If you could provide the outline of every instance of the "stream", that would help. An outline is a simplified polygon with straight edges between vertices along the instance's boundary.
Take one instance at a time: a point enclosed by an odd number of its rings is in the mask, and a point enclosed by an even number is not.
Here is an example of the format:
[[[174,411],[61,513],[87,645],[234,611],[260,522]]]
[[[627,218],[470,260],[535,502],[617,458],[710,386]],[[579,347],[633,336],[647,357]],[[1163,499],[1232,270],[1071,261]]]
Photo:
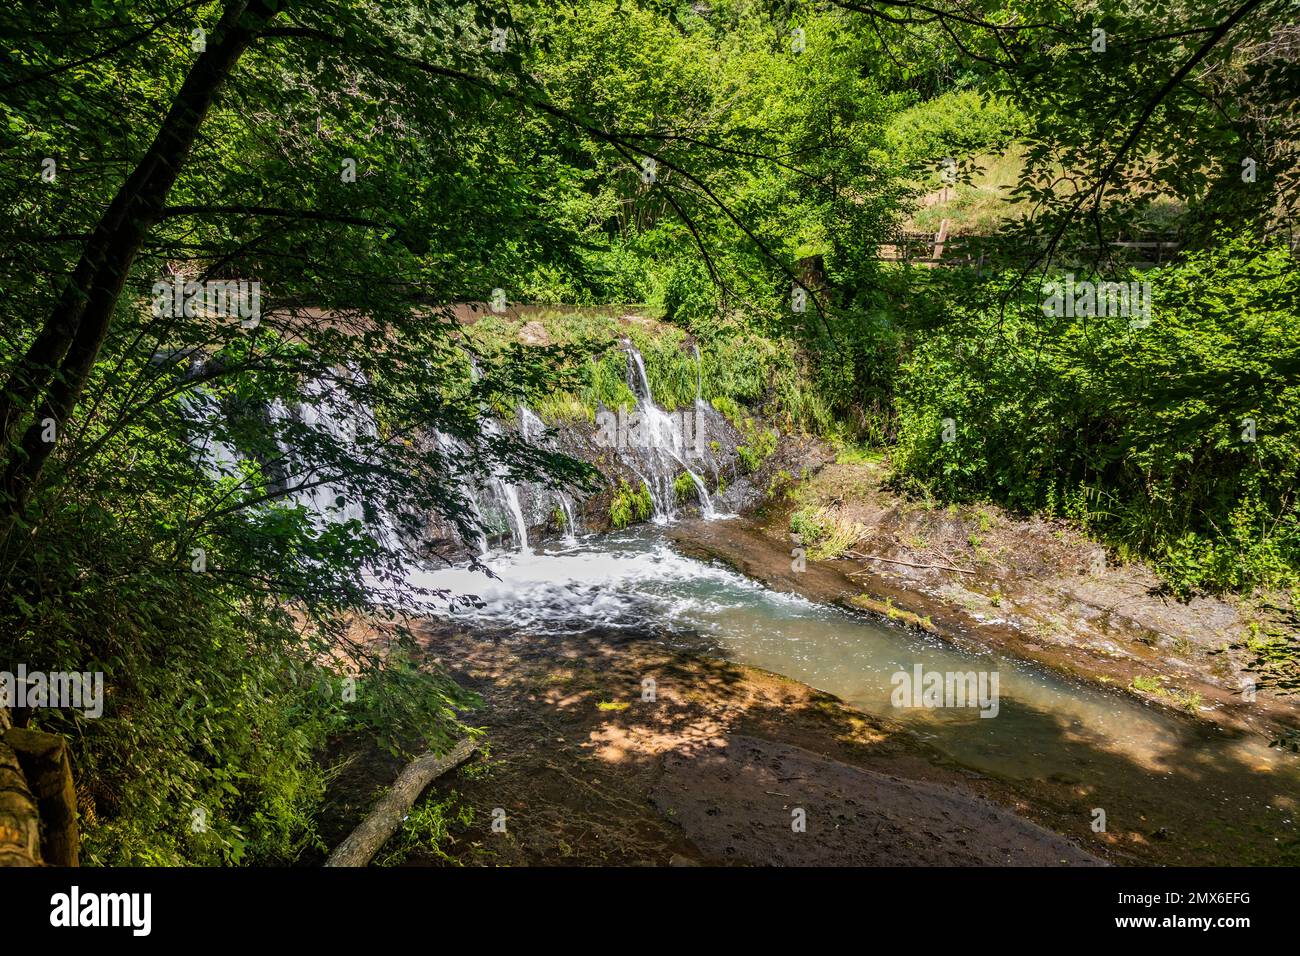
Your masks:
[[[928,634],[772,590],[720,564],[685,556],[653,525],[627,532],[582,538],[529,553],[495,553],[489,562],[496,579],[462,566],[419,575],[414,583],[460,596],[475,595],[483,604],[453,611],[457,622],[530,634],[576,634],[605,628],[649,634],[680,649],[700,651],[791,678],[838,696],[853,708],[898,722],[953,761],[980,773],[1071,788],[1085,801],[1107,806],[1121,800],[1145,821],[1154,818],[1185,830],[1199,813],[1195,826],[1263,826],[1294,841],[1294,797],[1300,793],[1300,767],[1293,756],[1269,748],[1264,739],[1182,719],[1120,693],[1075,681],[1024,661],[960,648]],[[923,671],[997,673],[997,713],[981,718],[979,708],[893,706],[894,674],[912,674],[919,664]]]

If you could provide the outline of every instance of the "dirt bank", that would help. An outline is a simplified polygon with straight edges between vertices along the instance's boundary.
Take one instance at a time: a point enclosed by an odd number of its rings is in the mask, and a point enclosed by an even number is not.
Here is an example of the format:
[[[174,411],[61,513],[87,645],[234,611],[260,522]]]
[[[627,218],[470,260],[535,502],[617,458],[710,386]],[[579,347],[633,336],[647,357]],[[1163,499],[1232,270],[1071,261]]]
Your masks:
[[[1252,669],[1257,656],[1251,636],[1277,624],[1261,620],[1261,609],[1239,600],[1201,596],[1184,602],[1170,595],[1153,572],[1139,564],[1109,564],[1103,550],[1063,524],[1010,516],[994,506],[948,507],[901,498],[883,486],[887,463],[830,464],[782,500],[769,504],[754,522],[678,529],[678,539],[697,554],[718,558],[775,588],[908,621],[955,642],[994,648],[1085,680],[1116,687],[1156,705],[1184,712],[1220,725],[1276,738],[1300,722],[1295,695],[1278,695],[1266,675]],[[840,537],[831,545],[838,558],[807,561],[807,572],[794,572],[790,553],[806,541],[790,532],[793,513],[814,514]]]

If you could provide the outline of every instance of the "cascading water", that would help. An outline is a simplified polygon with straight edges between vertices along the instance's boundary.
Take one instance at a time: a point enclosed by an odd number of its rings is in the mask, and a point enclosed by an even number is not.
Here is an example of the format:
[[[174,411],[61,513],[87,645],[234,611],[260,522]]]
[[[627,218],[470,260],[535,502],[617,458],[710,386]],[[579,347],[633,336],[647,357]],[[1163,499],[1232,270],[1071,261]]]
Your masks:
[[[576,545],[578,541],[576,524],[572,504],[567,494],[560,491],[557,495],[565,520],[564,540],[566,544]]]
[[[531,548],[528,540],[527,525],[516,486],[507,480],[504,469],[496,466],[490,485],[504,504],[511,521],[516,550],[525,554],[531,553]],[[486,432],[494,434],[500,429],[493,420],[487,419],[484,425]]]
[[[198,440],[191,441],[195,459],[209,476],[216,481],[236,473],[240,457],[234,448],[215,436],[220,422],[225,417],[216,399],[205,388],[198,388],[181,395],[179,402],[185,419],[197,426]]]
[[[973,646],[949,644],[926,635],[769,589],[721,564],[688,557],[657,528],[643,528],[585,539],[578,547],[551,554],[502,557],[491,578],[466,567],[434,571],[421,585],[478,597],[478,604],[455,610],[457,624],[510,632],[527,642],[536,635],[647,634],[671,647],[692,649],[790,677],[839,696],[852,707],[899,722],[956,761],[982,772],[1041,782],[1086,774],[1089,785],[1124,794],[1140,787],[1147,813],[1163,813],[1169,796],[1192,781],[1210,793],[1227,821],[1262,820],[1283,839],[1294,839],[1291,803],[1270,807],[1276,795],[1296,793],[1300,769],[1295,761],[1254,735],[1211,732],[1121,695]],[[998,719],[983,719],[970,707],[898,707],[892,699],[898,673],[912,674],[917,667],[934,673],[997,673],[1000,678]],[[785,551],[755,535],[757,561],[784,564]],[[1242,782],[1246,767],[1264,771],[1248,789]]]
[[[716,419],[719,414],[702,396],[702,357],[698,344],[693,344],[692,347],[696,363],[697,381],[697,388],[695,402],[695,427],[698,438],[697,444],[709,468],[716,474],[718,469],[709,443],[703,440],[706,436],[707,424],[711,419]]]
[[[399,541],[393,523],[382,511],[367,518],[366,507],[342,485],[306,467],[292,446],[294,429],[306,428],[363,457],[364,449],[356,447],[377,439],[378,429],[372,412],[354,398],[349,384],[365,384],[358,371],[347,369],[304,383],[301,402],[289,405],[276,398],[259,411],[276,432],[278,451],[258,460],[270,488],[305,506],[318,524],[358,520],[386,541]],[[703,401],[699,349],[695,350],[697,381],[695,408],[669,413],[655,402],[642,355],[626,341],[627,381],[635,399],[633,440],[617,442],[616,453],[623,466],[640,480],[649,491],[654,519],[660,524],[676,518],[678,489],[685,479],[694,487],[703,518],[719,516],[702,473],[714,469],[702,440],[704,423],[718,414]],[[529,530],[543,525],[550,514],[563,519],[563,539],[569,547],[578,543],[581,518],[580,502],[571,490],[512,480],[505,464],[496,464],[485,475],[461,477],[461,490],[480,530],[469,543],[483,557],[508,534],[511,550],[532,554]],[[196,458],[215,479],[236,473],[246,453],[209,436],[195,450]],[[185,413],[203,435],[212,436],[226,413],[209,393],[198,388],[183,400]],[[537,414],[522,404],[517,410],[519,436],[532,446],[560,450],[555,437]],[[452,469],[455,463],[473,457],[464,441],[434,430],[430,436]],[[484,411],[479,432],[488,441],[502,435],[506,426]],[[471,376],[477,381],[479,371],[471,358]],[[619,410],[620,421],[629,418],[627,410]]]
[[[540,418],[528,406],[520,405],[518,410],[520,421],[520,432],[526,442],[533,443],[542,437],[545,431],[545,425]]]
[[[514,549],[525,554],[531,553],[528,528],[518,489],[509,479],[508,470],[498,462],[484,479],[466,481],[462,488],[481,527],[486,527],[493,532],[499,527],[510,532]],[[486,439],[501,435],[501,425],[483,408],[480,417],[480,432]],[[466,450],[462,443],[435,431],[434,438],[451,457]],[[490,539],[494,534],[480,533],[475,543],[481,556],[490,554]],[[479,378],[478,364],[471,355],[469,359],[471,380],[477,382]]]
[[[328,466],[304,463],[284,434],[301,428],[327,437],[350,458],[363,461],[369,451],[365,446],[378,438],[378,425],[370,409],[356,400],[340,380],[345,376],[353,386],[365,386],[364,375],[353,367],[329,376],[308,380],[302,388],[302,402],[289,406],[277,398],[252,410],[276,436],[271,453],[234,447],[213,436],[220,435],[227,412],[207,390],[199,388],[182,395],[178,402],[189,425],[203,437],[201,445],[192,441],[196,459],[214,481],[243,473],[245,461],[255,461],[263,474],[271,501],[288,501],[304,507],[318,531],[329,525],[357,521],[379,542],[394,545],[402,540],[389,514],[381,507],[372,508],[370,513],[344,483],[328,475]]]
[[[628,384],[637,402],[636,412],[641,440],[630,444],[644,446],[632,449],[651,472],[647,476],[624,455],[624,461],[641,476],[652,498],[656,520],[663,522],[676,516],[676,480],[680,473],[686,474],[694,485],[699,499],[701,514],[704,518],[715,518],[717,514],[703,479],[687,463],[686,459],[690,454],[703,455],[701,420],[698,404],[689,420],[679,414],[671,414],[655,403],[641,353],[628,342],[625,347],[628,355]]]
[[[481,529],[488,523],[487,518],[482,509],[478,489],[473,482],[461,479],[459,488],[465,496],[475,520],[476,534],[473,544],[480,556],[486,556],[490,551],[488,535]],[[468,454],[464,443],[434,428],[432,437],[445,461],[449,463],[463,459]]]
[[[328,434],[343,447],[356,445],[359,434],[375,434],[375,424],[369,411],[352,400],[337,383],[331,380],[312,379],[303,386],[303,401],[295,409],[297,420],[310,429]],[[305,505],[313,514],[329,521],[345,522],[355,520],[365,523],[366,515],[359,501],[345,501],[341,488],[329,480],[318,484],[315,474],[301,474],[294,477],[293,483],[311,485],[293,494],[294,500]]]
[[[564,519],[563,533],[566,544],[575,544],[577,540],[577,527],[574,514],[573,503],[566,491],[545,489],[537,486],[528,486],[534,500],[545,502],[553,499],[560,509]],[[518,410],[520,422],[520,434],[527,443],[537,445],[542,443],[546,433],[546,426],[539,416],[526,406],[520,405]],[[551,443],[547,442],[542,447],[551,447]]]
[[[464,479],[461,484],[461,490],[469,504],[479,530],[473,543],[481,557],[492,552],[491,541],[508,532],[514,549],[524,553],[532,553],[527,531],[528,525],[517,487],[509,481],[505,467],[497,465],[488,476],[477,479]],[[435,430],[434,439],[448,461],[462,458],[468,454],[467,446],[456,439]],[[500,435],[500,426],[492,419],[483,419],[482,431],[485,436]]]
[[[698,345],[693,343],[692,348],[693,354],[696,362],[697,380],[697,385],[696,402],[697,408],[702,402],[702,357]]]
[[[719,517],[700,467],[708,467],[703,438],[703,423],[715,412],[703,402],[699,354],[697,349],[697,394],[694,408],[671,414],[655,402],[641,353],[625,341],[628,385],[637,403],[630,413],[620,409],[615,450],[621,464],[638,477],[649,493],[654,521],[661,524],[676,518],[678,486],[683,476],[693,484],[703,518]],[[566,491],[531,482],[511,483],[503,466],[485,480],[468,489],[477,514],[491,527],[508,528],[517,551],[532,553],[528,530],[545,522],[546,515],[558,509],[564,520],[564,540],[570,545],[578,543],[578,502]],[[556,448],[543,420],[523,404],[517,408],[518,436],[535,447]],[[501,435],[502,424],[484,415],[482,427],[485,436]],[[478,542],[480,554],[488,554],[486,539]],[[472,366],[472,373],[477,379],[477,368]]]
[[[485,477],[462,479],[461,488],[481,529],[473,544],[482,558],[492,553],[492,541],[506,533],[510,535],[512,549],[524,554],[533,553],[528,528],[537,523],[530,520],[526,501],[540,502],[548,492],[530,483],[517,484],[511,481],[504,465],[497,464]],[[530,409],[519,406],[519,434],[526,442],[535,443],[545,434],[545,425]],[[435,429],[432,437],[449,462],[467,458],[469,450],[464,443]],[[502,424],[484,413],[480,419],[480,432],[486,439],[502,435]],[[573,539],[575,526],[571,504],[563,493],[554,493],[566,517],[566,537]],[[472,375],[477,380],[477,368],[472,366]]]

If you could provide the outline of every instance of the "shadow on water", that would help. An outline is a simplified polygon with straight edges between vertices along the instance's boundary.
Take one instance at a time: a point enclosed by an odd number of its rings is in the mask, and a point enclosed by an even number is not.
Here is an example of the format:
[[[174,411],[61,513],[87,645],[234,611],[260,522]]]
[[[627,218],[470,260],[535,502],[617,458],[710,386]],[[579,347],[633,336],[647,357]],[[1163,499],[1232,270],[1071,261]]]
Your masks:
[[[708,753],[722,738],[779,740],[825,752],[829,740],[844,751],[828,755],[912,778],[936,779],[916,762],[917,747],[892,742],[902,730],[934,752],[934,760],[978,792],[1012,792],[1026,814],[1094,851],[1109,850],[1119,858],[1183,864],[1279,864],[1300,862],[1294,819],[1300,779],[1295,758],[1268,749],[1262,740],[1187,721],[1134,701],[997,655],[966,652],[935,639],[767,589],[729,569],[683,556],[651,531],[590,540],[556,552],[502,557],[493,563],[499,581],[457,569],[432,573],[419,583],[482,597],[483,607],[458,613],[433,641],[463,678],[510,707],[510,720],[574,722],[606,748],[605,761],[625,774],[650,759],[636,735],[663,734],[676,754]],[[925,671],[998,673],[1000,689],[996,716],[985,718],[974,708],[899,708],[891,705],[892,676],[919,666]],[[865,736],[854,717],[822,693],[741,693],[747,677],[732,661],[801,681],[877,718]],[[679,689],[658,709],[638,706],[636,687],[652,664],[660,682]],[[699,708],[702,701],[728,700],[734,713],[725,728]],[[787,862],[813,862],[775,844],[749,854]],[[591,701],[602,694],[632,702],[623,710],[602,713]],[[577,799],[570,782],[556,780],[556,800]],[[457,650],[454,635],[469,626],[474,639]],[[1105,811],[1106,833],[1092,832],[1096,809]],[[875,831],[872,853],[890,849]],[[816,862],[865,862],[860,855]]]

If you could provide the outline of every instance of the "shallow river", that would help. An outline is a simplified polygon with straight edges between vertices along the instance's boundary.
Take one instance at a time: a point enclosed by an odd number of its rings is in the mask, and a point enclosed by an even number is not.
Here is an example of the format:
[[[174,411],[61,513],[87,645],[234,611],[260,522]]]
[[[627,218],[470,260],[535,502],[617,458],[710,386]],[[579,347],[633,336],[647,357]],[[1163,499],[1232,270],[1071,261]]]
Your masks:
[[[1239,736],[1171,716],[1124,695],[1079,683],[1032,665],[993,654],[969,652],[927,635],[771,590],[727,568],[681,555],[653,526],[627,533],[593,537],[531,554],[501,554],[490,561],[497,580],[461,567],[418,576],[417,584],[481,598],[483,607],[457,609],[458,620],[534,633],[573,633],[598,627],[634,630],[787,676],[836,695],[857,709],[899,721],[957,762],[974,769],[1016,779],[1044,780],[1078,787],[1081,797],[1126,794],[1151,815],[1191,797],[1185,816],[1193,806],[1210,807],[1226,826],[1264,826],[1293,840],[1293,801],[1300,792],[1300,768],[1295,757],[1272,750],[1257,736]],[[997,708],[974,706],[895,706],[895,687],[919,665],[924,672],[969,673],[997,678]]]

